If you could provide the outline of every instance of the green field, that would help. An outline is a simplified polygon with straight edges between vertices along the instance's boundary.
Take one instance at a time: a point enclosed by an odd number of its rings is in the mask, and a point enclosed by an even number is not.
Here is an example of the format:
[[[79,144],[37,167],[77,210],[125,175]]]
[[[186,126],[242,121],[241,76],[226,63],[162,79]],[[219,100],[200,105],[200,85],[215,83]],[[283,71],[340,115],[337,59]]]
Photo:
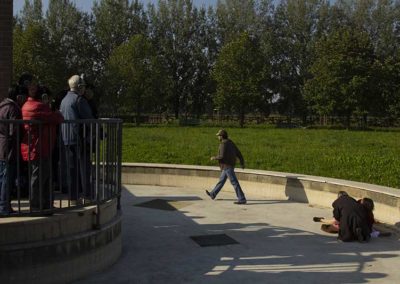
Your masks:
[[[400,132],[356,131],[259,128],[226,128],[230,137],[238,146],[241,150],[246,162],[246,168],[268,170],[331,177],[376,184],[400,188]],[[123,162],[130,162],[162,163],[196,165],[217,165],[208,158],[217,153],[218,141],[215,134],[219,128],[205,127],[134,127],[125,126],[123,134]]]

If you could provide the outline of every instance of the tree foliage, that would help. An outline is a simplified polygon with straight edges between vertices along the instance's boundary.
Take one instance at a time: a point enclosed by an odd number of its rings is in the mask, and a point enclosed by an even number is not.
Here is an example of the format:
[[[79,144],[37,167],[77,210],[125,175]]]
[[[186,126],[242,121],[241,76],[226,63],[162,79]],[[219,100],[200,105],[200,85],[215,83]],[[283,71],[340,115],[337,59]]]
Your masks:
[[[257,104],[261,101],[262,95],[266,88],[264,87],[265,81],[265,70],[258,41],[247,34],[243,33],[239,37],[223,47],[218,58],[212,75],[217,83],[217,90],[215,100],[216,104],[221,110],[232,111],[239,115],[240,121],[240,125],[243,126],[245,114],[256,108]]]
[[[157,96],[165,84],[163,81],[165,77],[162,66],[150,41],[141,35],[135,35],[127,42],[121,45],[114,50],[109,59],[106,66],[106,78],[109,83],[109,91],[114,90],[108,101],[110,104],[127,111],[134,110],[137,115],[136,123],[140,123],[140,116],[145,110],[149,110],[154,102],[158,102],[159,105],[162,105],[162,97]]]
[[[311,68],[313,78],[305,84],[306,94],[311,106],[320,114],[331,115],[335,113],[346,117],[346,125],[349,126],[350,122],[350,118],[356,110],[360,113],[368,112],[372,106],[371,102],[375,101],[375,77],[374,73],[376,66],[376,62],[373,48],[368,35],[355,29],[344,28],[322,39],[316,45],[316,59]]]
[[[171,114],[177,117],[199,117],[204,114],[212,114],[215,107],[225,111],[233,111],[243,119],[248,113],[268,115],[272,112],[303,119],[316,115],[345,116],[348,122],[352,116],[389,116],[393,121],[400,116],[399,71],[400,51],[400,6],[397,0],[330,1],[326,0],[222,0],[214,7],[195,7],[192,0],[159,0],[157,4],[144,5],[140,0],[95,0],[91,13],[80,11],[72,0],[50,0],[47,11],[43,13],[41,0],[26,0],[24,7],[14,20],[14,69],[15,79],[23,72],[32,72],[54,91],[65,88],[68,78],[74,74],[86,73],[96,84],[96,96],[101,102],[100,109],[114,114],[150,112]],[[150,66],[137,65],[140,56],[145,61],[150,57],[157,63],[151,69],[154,74],[144,72]],[[138,72],[127,75],[127,70],[140,70],[149,76],[144,78],[146,87],[134,86],[133,82],[140,85]],[[124,80],[129,77],[137,78],[128,84]],[[134,47],[140,45],[146,49],[140,52]],[[228,96],[236,96],[237,105]],[[154,85],[150,89],[149,79]]]

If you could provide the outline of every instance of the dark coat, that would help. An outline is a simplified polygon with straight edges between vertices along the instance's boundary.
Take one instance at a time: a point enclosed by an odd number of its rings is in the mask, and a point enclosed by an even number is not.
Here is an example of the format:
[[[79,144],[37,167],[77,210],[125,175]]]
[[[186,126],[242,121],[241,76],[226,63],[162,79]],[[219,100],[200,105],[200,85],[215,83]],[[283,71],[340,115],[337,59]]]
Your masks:
[[[333,202],[333,213],[334,217],[339,223],[339,239],[343,241],[350,241],[357,240],[356,227],[361,229],[364,240],[369,240],[371,231],[368,225],[368,218],[367,211],[362,204],[359,203],[354,199],[346,195],[343,195]]]
[[[17,144],[17,131],[22,131],[22,125],[15,124],[11,123],[0,123],[0,161],[15,161],[19,148]],[[11,99],[7,98],[0,102],[0,119],[5,120],[13,120],[22,119],[21,109],[16,102]]]
[[[73,120],[96,119],[93,115],[92,110],[87,100],[79,97],[82,96],[73,91],[69,91],[62,101],[60,106],[60,110],[65,120]],[[80,126],[76,123],[69,124],[62,124],[61,129],[63,140],[65,145],[74,145],[78,144],[80,137]]]
[[[244,159],[240,151],[233,141],[229,139],[223,139],[219,147],[218,156],[214,157],[217,161],[218,159],[221,169],[230,168],[234,168],[236,163],[236,159],[238,158],[242,167],[244,167]]]

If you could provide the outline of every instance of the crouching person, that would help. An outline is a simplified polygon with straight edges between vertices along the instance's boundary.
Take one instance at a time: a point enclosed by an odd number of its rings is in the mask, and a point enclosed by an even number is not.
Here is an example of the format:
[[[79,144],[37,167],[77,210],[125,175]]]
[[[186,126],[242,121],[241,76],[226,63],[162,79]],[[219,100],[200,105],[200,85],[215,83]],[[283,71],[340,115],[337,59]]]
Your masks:
[[[24,120],[35,120],[43,123],[29,123],[24,125],[24,133],[21,145],[21,153],[23,160],[28,162],[29,166],[30,180],[30,206],[32,211],[39,211],[53,208],[50,174],[51,163],[50,156],[56,140],[56,125],[61,123],[64,119],[60,112],[53,112],[47,104],[41,102],[41,92],[31,75],[27,80],[29,82],[28,87],[29,95],[28,99],[22,108],[22,116]]]
[[[338,195],[338,198],[332,203],[333,209],[333,213],[335,220],[337,220],[339,224],[339,234],[338,238],[344,242],[355,241],[364,242],[369,241],[370,237],[371,229],[368,223],[368,219],[367,212],[363,206],[345,192],[341,191]]]

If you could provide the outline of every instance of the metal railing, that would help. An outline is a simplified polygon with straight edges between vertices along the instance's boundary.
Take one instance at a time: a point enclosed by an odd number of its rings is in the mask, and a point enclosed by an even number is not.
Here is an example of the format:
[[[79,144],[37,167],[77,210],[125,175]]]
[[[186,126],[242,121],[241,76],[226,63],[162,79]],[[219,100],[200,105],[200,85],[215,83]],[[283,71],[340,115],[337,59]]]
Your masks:
[[[0,120],[0,188],[1,192],[0,207],[11,206],[10,215],[2,214],[2,216],[25,216],[50,215],[64,210],[68,210],[86,206],[97,205],[99,214],[100,205],[112,199],[117,199],[120,209],[121,178],[122,119],[96,119],[94,120],[81,120],[65,121],[59,125],[32,120]]]

